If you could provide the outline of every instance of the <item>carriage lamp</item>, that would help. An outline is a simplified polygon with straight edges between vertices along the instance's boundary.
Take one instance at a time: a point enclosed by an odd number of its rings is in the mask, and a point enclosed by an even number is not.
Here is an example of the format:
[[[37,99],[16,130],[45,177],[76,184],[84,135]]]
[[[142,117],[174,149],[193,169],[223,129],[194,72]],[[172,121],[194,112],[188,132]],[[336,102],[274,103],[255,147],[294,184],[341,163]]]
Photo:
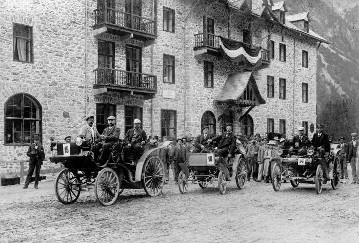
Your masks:
[[[53,137],[50,137],[50,150],[53,151],[55,146],[57,145],[57,142],[55,142]]]

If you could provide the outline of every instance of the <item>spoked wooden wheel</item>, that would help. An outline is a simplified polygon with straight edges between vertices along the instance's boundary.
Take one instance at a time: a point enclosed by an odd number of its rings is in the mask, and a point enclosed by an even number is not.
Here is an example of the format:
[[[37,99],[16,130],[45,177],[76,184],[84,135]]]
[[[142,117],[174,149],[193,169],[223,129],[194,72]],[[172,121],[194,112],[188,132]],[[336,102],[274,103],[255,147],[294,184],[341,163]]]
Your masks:
[[[227,186],[226,176],[224,172],[222,171],[220,171],[218,175],[218,187],[221,195],[225,194]]]
[[[315,179],[315,186],[317,194],[320,194],[322,191],[323,176],[324,174],[323,170],[322,165],[319,164],[317,167],[315,178],[314,181]]]
[[[113,169],[109,168],[104,168],[98,173],[95,184],[95,195],[100,204],[104,206],[108,206],[113,204],[117,199],[120,191],[120,186],[121,180],[120,182],[119,177],[117,174]]]
[[[144,164],[143,171],[143,176],[142,180],[143,186],[147,195],[152,196],[158,196],[162,191],[162,190],[164,183],[164,167],[162,162],[158,157],[154,156],[147,158],[147,159]]]
[[[58,175],[55,182],[55,190],[56,196],[58,200],[59,201],[64,204],[70,204],[75,202],[78,198],[80,194],[81,187],[80,186],[81,184],[75,174],[67,169],[63,169]]]
[[[186,193],[188,190],[188,183],[186,175],[183,171],[181,171],[178,176],[178,185],[179,189],[182,194]]]
[[[275,163],[272,170],[272,186],[275,191],[278,191],[280,189],[281,185],[281,168],[279,164],[277,163]]]
[[[206,181],[199,181],[198,183],[201,188],[203,189],[207,188],[208,184],[208,182]]]
[[[290,182],[293,188],[297,188],[299,184],[299,180],[295,179],[296,180],[290,180]]]
[[[243,189],[245,185],[246,177],[247,176],[241,173],[243,172],[239,171],[238,171],[235,178],[237,187],[240,189]]]
[[[334,161],[333,175],[333,179],[331,179],[331,185],[334,190],[336,190],[338,188],[340,179],[340,166],[339,159],[336,158]]]

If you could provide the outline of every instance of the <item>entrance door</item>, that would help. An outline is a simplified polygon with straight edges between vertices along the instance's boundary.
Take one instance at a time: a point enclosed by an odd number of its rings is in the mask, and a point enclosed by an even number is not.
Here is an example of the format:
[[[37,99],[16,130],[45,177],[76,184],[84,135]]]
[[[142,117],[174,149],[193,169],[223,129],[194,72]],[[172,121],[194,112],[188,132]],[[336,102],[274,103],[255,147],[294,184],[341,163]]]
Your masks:
[[[115,73],[114,69],[115,65],[115,47],[113,42],[109,42],[100,40],[98,42],[98,82],[101,84],[114,83]]]
[[[126,71],[129,71],[127,77],[127,85],[134,87],[140,87],[140,74],[142,71],[142,48],[134,46],[128,45],[126,47]]]
[[[133,128],[133,125],[134,119],[140,119],[142,123],[143,121],[143,109],[140,107],[129,106],[125,106],[125,135],[129,129]],[[142,128],[142,124],[141,122],[141,126]]]
[[[212,47],[216,47],[213,45],[215,44],[214,31],[214,19],[210,18],[204,17],[203,22],[203,32],[205,35],[205,39],[207,39],[207,43],[204,44]]]

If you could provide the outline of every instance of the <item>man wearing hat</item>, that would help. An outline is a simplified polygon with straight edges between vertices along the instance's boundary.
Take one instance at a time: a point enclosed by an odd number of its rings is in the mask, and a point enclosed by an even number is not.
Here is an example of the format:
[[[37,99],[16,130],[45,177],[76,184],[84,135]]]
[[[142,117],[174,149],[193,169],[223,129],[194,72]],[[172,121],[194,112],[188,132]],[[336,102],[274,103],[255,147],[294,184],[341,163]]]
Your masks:
[[[347,145],[345,142],[345,138],[343,137],[342,136],[339,140],[339,145],[338,143],[337,147],[339,150],[337,153],[339,157],[340,161],[340,165],[341,179],[348,179],[347,165],[346,154],[347,149]]]
[[[226,127],[226,132],[223,134],[212,139],[207,140],[210,142],[215,141],[219,141],[216,152],[216,156],[220,157],[219,163],[226,165],[225,157],[231,158],[234,156],[234,152],[236,147],[236,138],[233,133],[232,128],[232,124],[227,124]],[[228,171],[225,171],[226,173],[227,180],[230,180]],[[224,167],[227,168],[227,166]]]
[[[86,122],[87,124],[82,127],[81,127],[79,135],[80,138],[84,139],[86,143],[91,144],[95,142],[95,141],[100,135],[94,125],[94,116],[92,115],[90,115],[86,117]]]
[[[298,135],[297,135],[293,137],[292,146],[295,151],[298,151],[303,148],[305,149],[308,146],[310,146],[310,142],[308,138],[304,133],[304,127],[298,127]]]
[[[40,138],[38,134],[37,133],[34,137],[34,141],[30,145],[27,152],[27,156],[30,157],[28,174],[27,175],[23,189],[27,189],[32,177],[32,175],[35,170],[35,183],[34,185],[35,189],[38,189],[38,185],[40,178],[40,174],[41,166],[45,157],[43,146],[41,145]]]
[[[328,158],[330,151],[330,145],[329,136],[325,133],[323,132],[324,126],[325,125],[317,125],[317,132],[313,135],[312,144],[313,145],[315,150],[320,152],[321,157],[324,158]],[[326,183],[326,180],[329,180],[329,171],[328,166],[325,160],[324,160],[322,164],[324,173],[324,179],[325,179],[324,183]]]
[[[134,128],[128,130],[125,137],[125,142],[127,143],[127,147],[125,149],[127,156],[131,154],[134,162],[135,161],[136,161],[142,156],[143,152],[143,146],[146,142],[147,138],[146,132],[142,129],[141,128],[141,122],[139,119],[135,119],[134,122]]]
[[[71,143],[71,138],[72,140],[71,136],[66,136],[64,140],[65,140],[66,143]]]
[[[210,148],[209,144],[210,144],[208,140],[213,138],[215,136],[211,134],[209,134],[209,128],[208,126],[204,126],[202,129],[202,134],[197,137],[196,142],[196,146],[199,151],[208,152]]]
[[[104,167],[107,165],[108,159],[110,155],[112,146],[119,140],[121,130],[119,129],[121,128],[116,127],[116,118],[113,116],[109,116],[107,119],[108,123],[108,127],[105,128],[101,136],[100,135],[100,139],[102,142],[102,151],[100,156],[99,157],[99,162],[102,163],[106,163],[102,166]]]
[[[358,182],[357,169],[357,163],[356,165],[357,159],[357,154],[358,144],[357,137],[357,133],[352,133],[351,136],[352,140],[349,142],[348,143],[346,151],[346,155],[347,163],[350,163],[352,171],[352,183],[354,184]]]

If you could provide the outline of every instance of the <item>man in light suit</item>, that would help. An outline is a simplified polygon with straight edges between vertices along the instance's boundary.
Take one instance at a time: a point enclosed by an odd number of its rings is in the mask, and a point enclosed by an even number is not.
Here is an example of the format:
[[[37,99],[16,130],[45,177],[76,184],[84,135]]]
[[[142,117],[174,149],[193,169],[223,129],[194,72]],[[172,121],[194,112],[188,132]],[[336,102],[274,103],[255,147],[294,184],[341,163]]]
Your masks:
[[[357,133],[351,133],[352,141],[348,142],[348,143],[346,147],[346,157],[347,163],[349,163],[351,164],[352,172],[352,183],[354,184],[358,182],[357,167],[357,154],[358,144],[357,137]]]
[[[86,120],[87,124],[80,128],[79,136],[80,137],[89,145],[94,143],[95,141],[100,135],[94,125],[94,116],[92,115],[90,115],[86,117]]]

